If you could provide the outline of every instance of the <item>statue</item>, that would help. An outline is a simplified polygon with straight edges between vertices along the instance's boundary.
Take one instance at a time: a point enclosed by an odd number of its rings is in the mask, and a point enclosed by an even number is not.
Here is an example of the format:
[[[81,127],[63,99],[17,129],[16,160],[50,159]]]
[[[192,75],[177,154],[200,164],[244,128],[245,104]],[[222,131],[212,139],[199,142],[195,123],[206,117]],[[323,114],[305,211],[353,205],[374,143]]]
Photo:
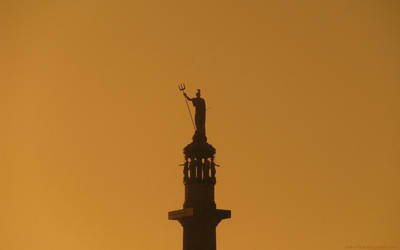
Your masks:
[[[197,171],[196,176],[197,174],[197,180],[201,181],[202,179],[202,159],[198,159],[197,164]]]
[[[184,177],[184,181],[186,182],[188,179],[189,166],[189,162],[187,160],[187,158],[184,164],[184,170],[183,168]]]
[[[215,180],[215,176],[216,172],[215,165],[216,165],[212,159],[211,166],[211,177],[214,181]]]
[[[196,129],[195,136],[193,137],[200,138],[205,137],[206,133],[205,130],[206,110],[206,106],[205,101],[202,97],[201,99],[200,89],[198,89],[195,98],[189,98],[185,92],[184,95],[185,96],[187,100],[191,101],[193,105],[195,108],[195,121]]]
[[[196,178],[196,171],[197,161],[196,159],[192,159],[192,162],[191,160],[189,168],[190,174],[190,179],[193,180]]]
[[[207,141],[206,136],[205,126],[206,116],[206,106],[205,101],[202,97],[201,99],[200,89],[197,90],[196,97],[192,98],[191,98],[184,92],[185,88],[183,84],[179,86],[179,88],[183,93],[183,94],[186,99],[186,100],[191,101],[193,105],[195,108],[195,133],[193,137],[193,140],[199,142],[205,142]],[[190,113],[190,110],[188,106],[189,111]]]
[[[204,179],[207,180],[210,178],[210,161],[207,159],[205,159],[204,166],[204,171],[203,176],[204,174]]]

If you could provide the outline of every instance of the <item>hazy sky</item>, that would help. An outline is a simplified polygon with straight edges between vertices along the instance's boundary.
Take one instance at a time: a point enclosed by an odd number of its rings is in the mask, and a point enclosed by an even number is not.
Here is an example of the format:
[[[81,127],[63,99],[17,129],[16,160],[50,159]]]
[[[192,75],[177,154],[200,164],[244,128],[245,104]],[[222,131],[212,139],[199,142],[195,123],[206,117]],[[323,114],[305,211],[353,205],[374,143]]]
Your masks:
[[[167,212],[182,208],[184,189],[182,178],[183,147],[191,141],[193,130],[183,98],[176,87],[178,83],[185,82],[190,96],[200,87],[207,104],[207,137],[217,150],[216,160],[221,166],[217,171],[216,200],[218,209],[232,209],[232,219],[221,222],[217,229],[217,250],[338,250],[353,247],[400,247],[400,69],[400,1],[379,0],[285,1],[104,1],[100,0],[62,1],[4,1],[0,1],[0,202],[0,250],[171,250],[182,249],[182,228],[176,221],[167,221]]]

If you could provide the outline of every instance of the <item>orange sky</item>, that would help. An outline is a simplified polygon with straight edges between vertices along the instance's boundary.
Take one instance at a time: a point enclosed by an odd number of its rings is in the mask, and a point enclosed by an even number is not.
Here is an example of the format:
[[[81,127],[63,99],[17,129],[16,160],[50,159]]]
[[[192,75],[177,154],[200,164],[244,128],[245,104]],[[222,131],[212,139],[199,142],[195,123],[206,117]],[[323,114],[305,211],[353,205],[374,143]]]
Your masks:
[[[181,208],[183,201],[182,169],[178,166],[183,160],[182,149],[191,139],[193,130],[183,98],[177,89],[177,84],[184,81],[191,96],[199,87],[208,105],[207,128],[209,142],[217,148],[216,159],[222,167],[217,170],[216,201],[218,209],[232,209],[232,219],[223,221],[217,228],[217,250],[334,250],[354,246],[383,246],[400,248],[400,167],[399,145],[400,73],[400,2],[357,0],[268,2],[264,1],[93,1],[1,1],[0,6],[0,112],[1,116],[0,129],[0,250],[133,250],[182,249],[182,228],[177,222],[167,220],[167,211]]]

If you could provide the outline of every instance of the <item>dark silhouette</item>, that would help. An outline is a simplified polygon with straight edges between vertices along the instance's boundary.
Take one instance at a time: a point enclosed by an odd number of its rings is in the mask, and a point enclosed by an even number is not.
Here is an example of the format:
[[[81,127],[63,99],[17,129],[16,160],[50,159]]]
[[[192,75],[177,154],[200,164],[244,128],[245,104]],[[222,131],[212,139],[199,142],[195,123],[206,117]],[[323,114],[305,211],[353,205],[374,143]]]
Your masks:
[[[186,99],[192,102],[196,109],[195,118],[195,133],[193,137],[193,141],[184,148],[185,161],[183,170],[185,189],[185,200],[183,205],[183,209],[169,212],[168,217],[171,220],[178,220],[183,227],[183,250],[216,250],[216,227],[220,221],[231,217],[231,210],[225,210],[217,209],[214,199],[214,188],[216,181],[215,177],[216,173],[214,156],[216,151],[214,147],[207,142],[205,131],[205,101],[200,96],[200,90],[197,91],[196,98],[190,98],[184,93]],[[183,84],[178,87],[182,91],[186,88]]]
[[[187,182],[188,180],[189,166],[189,162],[186,160],[184,164],[184,171],[183,169],[184,177],[184,182]]]
[[[183,93],[186,99],[192,102],[192,103],[195,108],[195,123],[196,127],[195,138],[201,139],[205,137],[206,137],[205,127],[206,115],[206,106],[205,101],[202,97],[201,99],[200,89],[198,89],[195,98],[190,98],[185,92]]]
[[[210,162],[207,158],[204,164],[204,180],[208,181],[210,177]]]
[[[192,161],[190,163],[190,179],[193,180],[195,179],[196,173],[196,164],[197,166],[196,162],[197,163],[196,159],[192,159]]]

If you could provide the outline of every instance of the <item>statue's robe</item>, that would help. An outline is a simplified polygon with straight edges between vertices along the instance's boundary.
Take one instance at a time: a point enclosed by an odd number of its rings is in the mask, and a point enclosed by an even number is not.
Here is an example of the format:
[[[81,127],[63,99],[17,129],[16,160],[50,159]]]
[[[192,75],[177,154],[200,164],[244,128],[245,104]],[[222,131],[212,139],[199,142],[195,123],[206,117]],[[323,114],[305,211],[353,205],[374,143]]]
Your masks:
[[[195,108],[195,115],[196,133],[200,136],[205,136],[205,130],[206,110],[206,106],[205,101],[203,98],[198,97],[191,99],[191,100]]]

